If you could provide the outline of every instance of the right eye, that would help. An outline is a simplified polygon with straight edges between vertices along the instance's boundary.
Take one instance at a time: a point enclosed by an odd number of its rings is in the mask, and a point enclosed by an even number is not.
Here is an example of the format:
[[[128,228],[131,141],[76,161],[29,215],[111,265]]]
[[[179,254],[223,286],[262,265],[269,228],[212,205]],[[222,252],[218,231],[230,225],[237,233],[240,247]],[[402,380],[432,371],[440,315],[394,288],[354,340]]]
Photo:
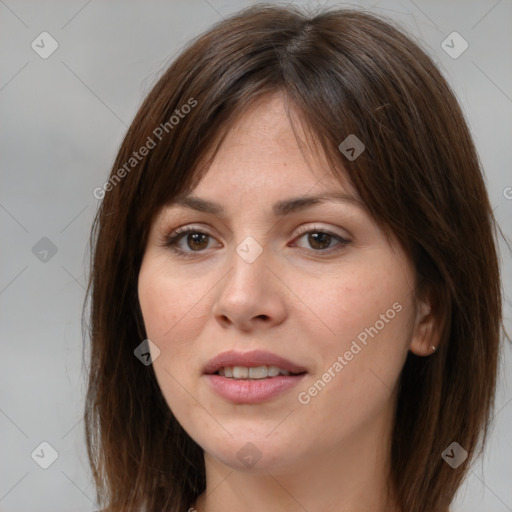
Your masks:
[[[193,253],[199,253],[208,248],[209,242],[212,236],[199,230],[196,228],[190,226],[186,226],[177,229],[169,235],[166,238],[165,246],[170,248],[180,256],[187,257],[193,257]],[[182,243],[184,240],[186,247],[184,248]]]

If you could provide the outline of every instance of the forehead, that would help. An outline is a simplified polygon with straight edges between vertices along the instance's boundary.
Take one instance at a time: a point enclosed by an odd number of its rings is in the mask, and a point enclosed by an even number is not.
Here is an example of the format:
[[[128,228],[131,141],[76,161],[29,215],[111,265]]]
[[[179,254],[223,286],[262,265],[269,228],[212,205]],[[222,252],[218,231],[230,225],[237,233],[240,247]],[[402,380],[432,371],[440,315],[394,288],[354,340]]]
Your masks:
[[[213,194],[228,202],[243,193],[246,200],[261,194],[270,197],[274,195],[276,200],[286,192],[286,196],[294,196],[328,194],[334,192],[343,193],[358,199],[357,191],[350,183],[346,173],[341,164],[337,165],[335,178],[331,165],[317,144],[303,128],[303,122],[292,106],[286,104],[284,96],[278,92],[259,99],[236,117],[211,163],[192,193],[199,196],[209,196]]]

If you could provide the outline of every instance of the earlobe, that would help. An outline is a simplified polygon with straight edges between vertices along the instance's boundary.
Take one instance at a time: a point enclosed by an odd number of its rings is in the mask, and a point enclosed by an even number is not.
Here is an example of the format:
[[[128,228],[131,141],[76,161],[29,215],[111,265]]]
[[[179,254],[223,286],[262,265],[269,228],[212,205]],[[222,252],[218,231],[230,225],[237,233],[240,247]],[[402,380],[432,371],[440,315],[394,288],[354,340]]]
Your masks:
[[[431,301],[421,301],[418,306],[413,335],[411,340],[410,347],[411,352],[419,356],[428,356],[434,354],[440,342],[441,328],[441,319],[435,315],[430,304]]]

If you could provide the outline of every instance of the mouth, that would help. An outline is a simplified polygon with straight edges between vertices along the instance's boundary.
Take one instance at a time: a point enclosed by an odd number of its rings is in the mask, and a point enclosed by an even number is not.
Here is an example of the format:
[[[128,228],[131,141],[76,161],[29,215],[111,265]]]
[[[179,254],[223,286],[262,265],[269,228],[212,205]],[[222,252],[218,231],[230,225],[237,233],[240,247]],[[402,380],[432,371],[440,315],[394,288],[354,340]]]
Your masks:
[[[283,357],[270,352],[257,350],[243,352],[237,351],[231,351],[223,352],[211,359],[205,366],[203,371],[206,375],[219,374],[224,371],[224,376],[232,378],[258,378],[275,377],[280,374],[300,374],[308,371],[306,368]]]
[[[220,354],[209,361],[204,369],[204,374],[213,390],[224,399],[233,403],[242,404],[253,404],[267,401],[297,385],[308,373],[306,368],[280,356],[269,352],[259,351],[244,352],[228,351]]]

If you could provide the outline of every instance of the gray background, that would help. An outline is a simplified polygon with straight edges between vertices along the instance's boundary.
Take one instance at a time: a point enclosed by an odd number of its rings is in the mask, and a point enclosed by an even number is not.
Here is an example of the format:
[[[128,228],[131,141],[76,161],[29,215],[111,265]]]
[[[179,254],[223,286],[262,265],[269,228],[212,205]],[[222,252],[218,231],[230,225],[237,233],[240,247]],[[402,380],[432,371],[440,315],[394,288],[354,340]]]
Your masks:
[[[220,0],[166,1],[0,1],[1,65],[0,84],[2,179],[0,206],[2,261],[0,278],[1,344],[0,371],[0,512],[94,511],[94,492],[85,452],[82,416],[85,386],[80,319],[88,257],[87,246],[91,221],[99,203],[91,193],[106,180],[119,145],[144,95],[185,43],[223,17],[254,2],[228,2]],[[336,2],[341,6],[362,6],[395,19],[430,53],[452,85],[465,111],[485,170],[488,189],[495,213],[506,235],[511,236],[512,202],[511,146],[512,122],[512,1],[384,1]],[[505,345],[494,427],[484,457],[475,464],[458,496],[454,512],[512,512],[512,385],[506,379],[512,369],[511,345]],[[458,31],[470,46],[455,60],[442,49],[441,42],[453,31]],[[30,456],[44,440],[58,452],[58,459],[45,471]],[[30,47],[44,30],[50,33],[60,47],[45,60]],[[510,297],[512,274],[510,253],[501,242],[505,296]],[[39,463],[50,462],[50,450],[36,450],[34,457]],[[511,331],[511,307],[509,299],[504,310],[507,329]],[[332,2],[308,2],[308,6],[336,4]]]

